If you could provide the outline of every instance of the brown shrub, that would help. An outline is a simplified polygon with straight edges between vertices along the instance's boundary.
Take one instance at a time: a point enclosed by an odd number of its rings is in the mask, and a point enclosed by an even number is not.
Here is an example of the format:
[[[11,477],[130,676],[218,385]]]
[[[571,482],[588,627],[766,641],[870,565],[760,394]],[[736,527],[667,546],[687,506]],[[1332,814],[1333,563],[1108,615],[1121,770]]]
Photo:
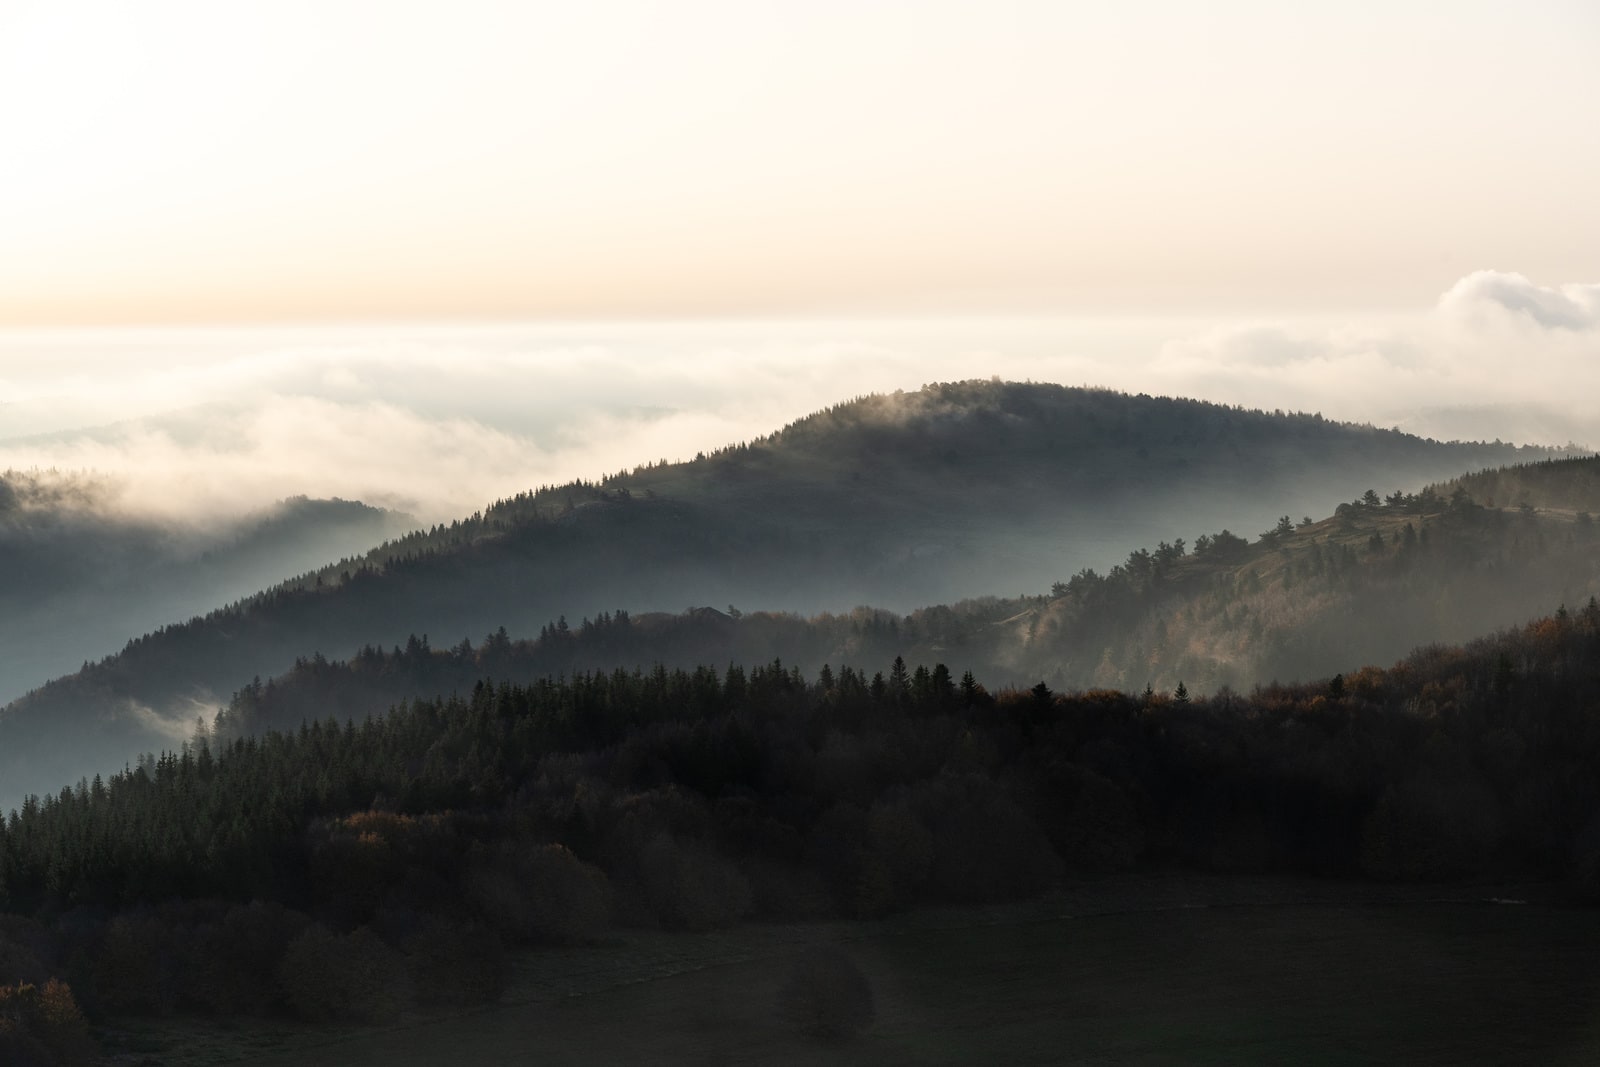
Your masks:
[[[86,1023],[71,991],[65,983],[52,979],[39,986],[28,982],[0,987],[0,1062],[12,1067],[73,1067],[94,1062],[98,1051],[88,1033]]]
[[[278,974],[285,1002],[298,1017],[312,1021],[378,1021],[392,1018],[410,1004],[412,989],[404,959],[365,927],[342,937],[317,924],[304,930],[286,949]]]
[[[580,860],[561,844],[518,845],[509,843],[477,857],[465,880],[466,896],[476,912],[495,929],[514,941],[551,944],[579,943],[596,937],[610,922],[613,910],[611,887],[603,871]]]
[[[313,823],[308,832],[308,857],[315,894],[343,920],[352,924],[368,922],[386,896],[404,881],[410,871],[450,871],[458,861],[460,842],[455,817],[448,813],[413,816],[381,811],[367,811]]]
[[[923,784],[917,790],[913,801],[920,817],[934,836],[935,854],[929,881],[930,888],[943,899],[974,902],[1013,899],[1042,890],[1061,875],[1061,861],[1035,821],[991,781],[970,775]]]
[[[1144,850],[1144,833],[1135,805],[1125,792],[1110,780],[1092,771],[1082,770],[1071,776],[1075,794],[1066,819],[1055,836],[1055,842],[1064,861],[1075,870],[1098,873],[1125,869],[1134,865]]]
[[[1501,838],[1503,823],[1497,800],[1477,776],[1426,771],[1409,781],[1386,788],[1363,826],[1361,864],[1366,874],[1385,879],[1424,880],[1456,877],[1482,871],[1488,864]]]
[[[856,897],[857,910],[864,915],[881,915],[909,904],[929,877],[934,857],[934,838],[908,804],[881,802],[873,807],[867,819],[863,858]]]
[[[638,856],[642,893],[650,912],[662,926],[673,929],[703,930],[733,924],[750,911],[752,897],[749,883],[736,865],[699,844],[681,842],[663,833],[647,843]]]
[[[21,984],[25,983],[42,984],[48,977],[48,972],[35,953],[27,946],[0,934],[0,985]]]
[[[98,1004],[106,1011],[140,1014],[169,1015],[177,1006],[180,944],[184,939],[177,930],[152,915],[128,915],[115,918],[107,925],[92,966],[92,978]]]
[[[267,1015],[281,1002],[278,973],[287,946],[311,923],[307,917],[273,902],[259,902],[232,907],[219,922],[208,924],[196,932],[185,980],[186,999],[200,1010],[223,1015]]]

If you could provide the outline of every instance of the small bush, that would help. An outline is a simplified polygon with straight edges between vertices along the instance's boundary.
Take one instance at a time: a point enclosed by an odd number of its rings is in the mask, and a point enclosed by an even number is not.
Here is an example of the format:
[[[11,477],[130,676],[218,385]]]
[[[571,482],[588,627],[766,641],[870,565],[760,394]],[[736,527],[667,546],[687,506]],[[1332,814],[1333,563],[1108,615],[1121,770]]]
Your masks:
[[[1501,838],[1503,821],[1496,798],[1480,779],[1470,774],[1450,775],[1426,771],[1407,782],[1386,788],[1363,826],[1361,861],[1365,873],[1381,879],[1432,880],[1469,875],[1486,869]]]
[[[0,1062],[12,1067],[72,1067],[93,1062],[97,1051],[71,990],[62,982],[52,979],[40,986],[28,982],[0,987]]]
[[[875,916],[909,905],[929,877],[934,856],[934,843],[932,835],[907,804],[881,802],[874,806],[867,819],[865,849],[857,891],[856,908],[862,915]]]
[[[752,897],[749,883],[737,866],[701,845],[680,842],[667,835],[660,835],[649,842],[639,855],[641,887],[651,913],[665,927],[673,929],[702,930],[733,924],[750,911]]]
[[[7,985],[28,983],[41,985],[48,977],[48,972],[35,953],[27,946],[0,933],[0,985]]]
[[[466,896],[477,913],[503,935],[515,941],[550,944],[576,944],[596,937],[610,922],[613,909],[610,883],[602,871],[580,860],[561,844],[522,846],[509,844],[479,858],[465,879]]]
[[[107,925],[93,965],[93,981],[98,1002],[107,1011],[140,1014],[168,1015],[176,1008],[178,997],[179,948],[184,939],[176,929],[151,915],[130,915],[117,917]]]
[[[833,915],[832,902],[828,888],[814,870],[806,867],[751,859],[744,866],[751,890],[753,912],[765,919],[796,920],[827,918]]]
[[[404,959],[365,927],[342,937],[317,924],[305,930],[288,946],[278,973],[285,1002],[302,1019],[320,1022],[347,1021],[378,1021],[391,1018],[410,1004],[412,989]]]
[[[915,793],[915,805],[924,825],[930,829],[936,846],[928,884],[932,892],[946,901],[985,902],[1019,898],[1042,890],[1061,875],[1061,861],[1037,824],[1009,797],[989,780],[973,774],[922,785]]]
[[[1099,773],[1074,769],[1070,784],[1075,794],[1067,817],[1054,838],[1064,861],[1076,871],[1096,873],[1122,870],[1133,866],[1144,850],[1144,833],[1135,805],[1123,790]]]

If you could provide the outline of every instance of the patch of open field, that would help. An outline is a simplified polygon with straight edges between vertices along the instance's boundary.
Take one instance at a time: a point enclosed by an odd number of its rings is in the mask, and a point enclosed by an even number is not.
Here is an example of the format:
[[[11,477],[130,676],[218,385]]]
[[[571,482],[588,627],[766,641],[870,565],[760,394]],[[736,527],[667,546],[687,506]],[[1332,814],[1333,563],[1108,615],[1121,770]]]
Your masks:
[[[354,1067],[463,1063],[498,1065],[629,1063],[675,1064],[1180,1063],[1414,1064],[1595,1062],[1600,1056],[1600,913],[1540,904],[1513,906],[1395,894],[1373,904],[1332,896],[1313,902],[1275,902],[1276,892],[1226,882],[1221,906],[1134,899],[1151,910],[1095,910],[1070,895],[1015,908],[923,913],[884,923],[754,927],[707,936],[642,934],[607,945],[524,957],[511,1002],[466,1015],[417,1020],[386,1030],[334,1031],[287,1027],[225,1034],[169,1027],[160,1063],[338,1064]],[[778,993],[798,948],[816,941],[840,941],[866,974],[874,991],[877,1021],[855,1041],[829,1046],[793,1034],[776,1008]]]

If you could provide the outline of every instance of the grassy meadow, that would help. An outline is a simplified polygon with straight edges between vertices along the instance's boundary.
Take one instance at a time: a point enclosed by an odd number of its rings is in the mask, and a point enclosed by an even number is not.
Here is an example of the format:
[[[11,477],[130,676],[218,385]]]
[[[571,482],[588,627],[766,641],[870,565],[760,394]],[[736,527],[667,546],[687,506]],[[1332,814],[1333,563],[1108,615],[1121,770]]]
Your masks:
[[[505,1003],[469,1013],[411,1019],[387,1028],[227,1027],[173,1020],[109,1035],[122,1063],[300,1065],[589,1064],[1266,1063],[1329,1064],[1591,1063],[1600,1055],[1600,914],[1547,903],[1491,903],[1503,890],[1386,889],[1273,881],[1179,879],[1168,884],[1132,880],[1088,886],[1023,906],[927,911],[879,922],[754,926],[705,935],[640,932],[594,946],[524,955]],[[865,973],[873,989],[877,1020],[855,1040],[830,1045],[796,1035],[775,1007],[794,954],[816,941],[840,942]]]

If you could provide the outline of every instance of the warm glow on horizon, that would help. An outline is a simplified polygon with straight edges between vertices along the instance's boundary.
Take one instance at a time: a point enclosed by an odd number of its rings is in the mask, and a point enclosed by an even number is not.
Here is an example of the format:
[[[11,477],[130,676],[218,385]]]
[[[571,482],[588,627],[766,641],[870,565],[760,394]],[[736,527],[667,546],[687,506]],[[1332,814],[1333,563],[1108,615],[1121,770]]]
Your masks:
[[[0,325],[457,317],[605,317],[1089,311],[1275,312],[1426,305],[1446,280],[1488,267],[1564,282],[1600,276],[1600,145],[1585,116],[1600,92],[1600,18],[1592,4],[1356,4],[1290,13],[1277,4],[1095,6],[1051,3],[658,4],[612,0],[591,4],[11,3],[0,10]]]

